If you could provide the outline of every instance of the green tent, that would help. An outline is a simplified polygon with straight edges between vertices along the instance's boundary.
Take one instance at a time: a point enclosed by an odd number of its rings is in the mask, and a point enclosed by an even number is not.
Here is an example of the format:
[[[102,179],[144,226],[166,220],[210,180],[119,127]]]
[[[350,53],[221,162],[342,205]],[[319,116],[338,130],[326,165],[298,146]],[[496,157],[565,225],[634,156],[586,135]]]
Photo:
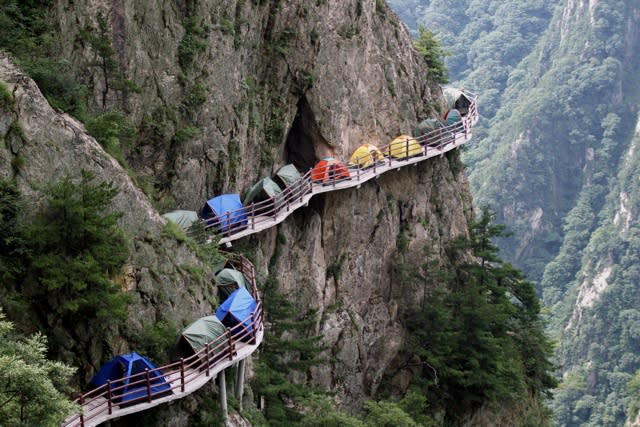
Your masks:
[[[212,315],[201,318],[192,323],[182,332],[182,336],[196,353],[206,346],[207,343],[210,343],[210,348],[212,349],[221,342],[227,338],[223,336],[227,329],[217,317]]]
[[[292,164],[288,164],[278,169],[274,178],[274,180],[281,184],[283,188],[289,187],[301,178],[300,174],[296,167]]]
[[[177,224],[185,230],[189,228],[192,224],[198,220],[198,216],[195,211],[181,210],[175,210],[161,215],[166,219]]]
[[[282,190],[270,177],[265,177],[252,186],[247,192],[243,201],[243,205],[247,205],[252,202],[257,203],[268,199],[282,192]]]
[[[222,297],[225,298],[232,292],[240,287],[247,289],[249,289],[247,281],[244,275],[239,271],[232,268],[225,268],[216,273],[215,280],[222,294]]]
[[[453,88],[445,88],[443,91],[447,106],[450,109],[457,109],[461,115],[466,115],[471,104],[471,100],[465,95],[463,91]]]
[[[440,120],[433,118],[429,118],[420,122],[413,131],[413,136],[418,137],[429,133],[436,130],[444,127],[444,124]]]

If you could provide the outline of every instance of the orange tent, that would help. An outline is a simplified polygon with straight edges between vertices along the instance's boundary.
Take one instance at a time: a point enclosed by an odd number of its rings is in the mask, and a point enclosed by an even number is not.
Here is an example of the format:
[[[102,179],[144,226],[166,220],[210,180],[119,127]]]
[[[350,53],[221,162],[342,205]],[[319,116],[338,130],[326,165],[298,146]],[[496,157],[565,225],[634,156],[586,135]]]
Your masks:
[[[317,163],[311,171],[311,179],[316,182],[327,183],[340,180],[347,179],[351,176],[347,167],[344,163],[332,158],[325,158]]]

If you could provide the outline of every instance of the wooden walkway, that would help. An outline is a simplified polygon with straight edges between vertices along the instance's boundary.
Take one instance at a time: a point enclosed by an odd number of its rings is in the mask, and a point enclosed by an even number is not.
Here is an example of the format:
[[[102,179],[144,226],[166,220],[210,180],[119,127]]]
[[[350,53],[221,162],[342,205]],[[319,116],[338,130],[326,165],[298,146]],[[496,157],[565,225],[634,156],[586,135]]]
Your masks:
[[[204,348],[194,355],[159,368],[124,378],[117,382],[111,382],[81,395],[76,401],[82,408],[82,412],[72,415],[61,424],[65,427],[92,427],[112,419],[147,410],[158,405],[182,398],[196,391],[227,368],[250,356],[261,344],[264,334],[263,313],[259,295],[257,291],[253,266],[246,258],[235,254],[229,254],[235,267],[243,273],[252,286],[253,295],[258,302],[256,309],[249,317],[233,328],[227,330],[225,334],[208,344]],[[158,383],[156,372],[163,376],[168,386],[159,391],[156,387]],[[126,396],[136,398],[128,401],[126,406],[120,403]],[[127,388],[119,384],[128,379]]]
[[[389,171],[416,164],[435,157],[441,157],[446,153],[467,143],[472,137],[471,130],[478,120],[477,103],[477,95],[466,93],[472,101],[468,114],[462,117],[461,121],[443,128],[437,129],[415,138],[410,137],[400,143],[396,142],[379,148],[384,155],[384,159],[369,167],[349,166],[349,178],[341,178],[322,183],[314,180],[311,171],[308,172],[278,195],[259,203],[251,204],[240,209],[227,212],[225,216],[203,222],[206,231],[212,238],[218,238],[219,244],[230,245],[233,241],[272,227],[282,222],[297,209],[307,205],[313,195],[350,188],[359,187],[364,183]],[[420,146],[418,154],[414,151],[416,146]],[[406,155],[397,155],[406,151]]]
[[[245,320],[192,356],[159,368],[119,380],[82,394],[76,401],[81,407],[82,411],[69,417],[62,423],[62,427],[93,427],[112,419],[143,411],[168,402],[182,398],[194,392],[229,367],[252,355],[263,340],[264,330],[262,306],[256,284],[254,267],[245,257],[235,254],[229,254],[231,263],[250,281],[253,295],[258,303],[255,311]],[[282,223],[294,210],[307,205],[313,195],[356,187],[389,171],[410,166],[434,157],[438,157],[467,143],[472,138],[471,129],[478,121],[477,96],[465,91],[466,96],[472,101],[468,114],[463,117],[461,122],[430,132],[417,138],[408,138],[404,141],[380,148],[385,157],[367,168],[349,167],[349,177],[321,183],[313,179],[310,171],[276,197],[257,204],[253,204],[238,211],[230,211],[226,217],[206,224],[207,232],[219,238],[219,244],[229,244],[233,241]],[[161,374],[169,386],[154,392],[154,372]],[[136,398],[128,401],[126,407],[119,402],[128,395]],[[236,215],[242,215],[242,223],[236,220]],[[221,235],[218,231],[226,224],[226,229]],[[117,385],[128,379],[128,386]],[[415,148],[417,143],[420,148],[418,152]],[[401,154],[406,149],[406,155]]]

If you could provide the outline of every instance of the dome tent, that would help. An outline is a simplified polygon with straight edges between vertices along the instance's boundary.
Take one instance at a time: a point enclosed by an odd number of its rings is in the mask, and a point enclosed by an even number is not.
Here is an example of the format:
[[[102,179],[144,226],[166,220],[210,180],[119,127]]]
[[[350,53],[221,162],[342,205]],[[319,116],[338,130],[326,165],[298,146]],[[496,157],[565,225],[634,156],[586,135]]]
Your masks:
[[[461,122],[461,115],[459,111],[455,109],[451,109],[446,113],[445,118],[445,123],[448,127],[455,124]]]
[[[299,172],[296,167],[292,164],[288,164],[281,167],[277,170],[275,175],[272,179],[283,189],[287,187],[291,186],[300,180],[301,176]]]
[[[350,174],[346,165],[342,162],[330,157],[318,161],[311,172],[311,177],[312,181],[318,182],[326,184],[350,178]]]
[[[247,289],[247,281],[244,275],[239,271],[235,269],[231,268],[224,268],[218,272],[215,277],[215,281],[221,294],[226,298],[230,294],[235,290],[241,287]]]
[[[224,302],[219,307],[216,312],[216,317],[228,328],[233,328],[238,325],[242,324],[244,331],[240,331],[236,329],[235,333],[240,334],[240,339],[246,342],[250,342],[254,340],[254,332],[251,317],[257,306],[257,302],[245,288],[239,288],[230,294]]]
[[[457,109],[463,116],[467,114],[470,106],[472,102],[464,93],[463,91],[455,88],[448,87],[443,89],[443,94],[445,98],[448,109]]]
[[[354,151],[349,160],[349,165],[356,165],[362,168],[365,168],[371,166],[378,161],[384,160],[384,156],[380,150],[374,145],[370,144],[363,144]]]
[[[252,186],[247,192],[243,201],[246,206],[247,211],[254,215],[275,215],[275,206],[276,198],[282,193],[282,189],[269,177],[265,177]]]
[[[133,404],[147,398],[147,389],[146,382],[140,383],[138,382],[146,378],[146,370],[149,370],[150,382],[151,398],[158,398],[172,393],[170,385],[162,374],[151,361],[135,352],[116,356],[111,360],[106,362],[94,376],[91,381],[91,385],[97,387],[102,386],[110,381],[113,391],[113,395],[118,396],[115,400],[122,404]]]
[[[423,151],[422,148],[415,138],[407,135],[400,135],[393,140],[389,145],[385,153],[394,158],[400,159],[422,154]]]
[[[265,177],[252,186],[247,192],[243,201],[244,204],[246,205],[252,202],[257,203],[266,200],[279,194],[283,191],[282,190],[279,185],[270,178],[269,177]]]
[[[217,317],[212,315],[198,319],[185,328],[182,333],[182,338],[188,343],[195,353],[199,351],[209,343],[211,348],[215,348],[217,345],[226,340],[225,334],[227,329]]]
[[[242,230],[247,226],[247,214],[241,202],[238,194],[225,194],[213,198],[207,201],[201,210],[200,217],[205,220],[208,226],[212,226],[216,228],[221,232],[226,232]]]
[[[162,215],[167,220],[175,223],[185,230],[187,230],[194,222],[198,221],[198,216],[195,211],[181,210],[176,210],[169,212]]]

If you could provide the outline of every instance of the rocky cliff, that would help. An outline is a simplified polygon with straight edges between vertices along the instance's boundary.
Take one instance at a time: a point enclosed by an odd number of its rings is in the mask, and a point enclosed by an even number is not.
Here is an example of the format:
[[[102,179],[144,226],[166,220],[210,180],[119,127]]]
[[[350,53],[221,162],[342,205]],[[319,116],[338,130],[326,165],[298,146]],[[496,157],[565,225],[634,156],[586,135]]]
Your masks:
[[[189,248],[163,234],[158,208],[198,209],[208,197],[225,192],[242,192],[258,178],[291,161],[303,171],[327,154],[345,159],[360,143],[384,144],[400,133],[408,133],[419,119],[439,109],[439,89],[428,82],[429,70],[413,49],[408,32],[383,2],[373,0],[337,1],[110,1],[53,1],[52,16],[60,32],[60,56],[68,61],[78,79],[87,84],[91,106],[97,111],[118,108],[126,112],[139,134],[134,146],[125,147],[127,158],[139,180],[153,182],[153,198],[139,190],[122,167],[89,136],[78,121],[51,108],[33,83],[3,56],[0,62],[0,79],[8,88],[16,104],[0,111],[1,137],[0,175],[14,178],[28,199],[39,201],[42,183],[67,174],[76,176],[83,167],[121,188],[112,209],[124,212],[120,224],[132,237],[132,254],[122,280],[124,288],[135,296],[129,318],[136,329],[166,319],[181,325],[211,311],[210,276],[194,278],[183,265],[201,265]],[[398,315],[425,291],[406,285],[394,271],[399,262],[420,262],[427,246],[440,266],[452,265],[443,250],[449,240],[466,231],[472,208],[466,180],[457,152],[385,175],[358,188],[318,196],[282,224],[234,245],[252,255],[261,278],[272,275],[300,312],[315,316],[315,333],[323,336],[328,363],[309,372],[309,382],[335,392],[345,408],[356,409],[364,399],[375,394],[383,375],[403,347],[405,334]],[[118,67],[108,69],[97,65],[107,54],[98,52],[86,34],[108,35]],[[91,349],[81,349],[94,369],[109,354],[96,343]],[[119,352],[128,346],[116,329],[107,352]],[[26,159],[17,171],[11,161],[18,155]],[[119,77],[133,84],[117,85]]]

